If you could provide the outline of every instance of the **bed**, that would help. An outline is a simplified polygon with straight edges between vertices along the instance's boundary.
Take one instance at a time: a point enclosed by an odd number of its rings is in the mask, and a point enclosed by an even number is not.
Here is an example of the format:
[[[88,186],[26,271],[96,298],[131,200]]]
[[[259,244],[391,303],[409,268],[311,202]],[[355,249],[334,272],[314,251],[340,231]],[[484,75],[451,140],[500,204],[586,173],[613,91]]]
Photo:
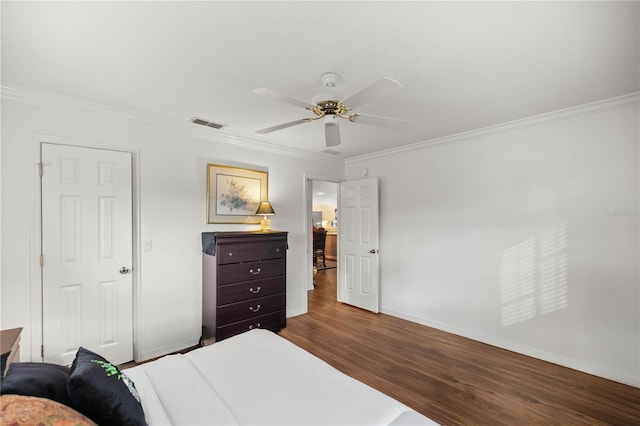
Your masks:
[[[85,400],[79,410],[99,424],[138,423],[142,421],[152,425],[427,425],[436,423],[388,396],[338,371],[323,361],[270,331],[256,329],[184,354],[170,355],[123,370],[121,376],[136,384],[133,393],[138,395],[144,418],[95,418],[91,412],[84,412],[83,408],[95,410],[95,399],[108,400],[104,395],[97,395],[104,385],[98,389],[87,387],[86,380],[80,387],[71,385],[81,363],[79,353],[71,369],[67,387],[74,403],[78,396],[96,395],[93,402]],[[131,402],[127,400],[124,405],[120,400],[102,414],[109,415]],[[105,366],[93,360],[87,366],[104,372]]]

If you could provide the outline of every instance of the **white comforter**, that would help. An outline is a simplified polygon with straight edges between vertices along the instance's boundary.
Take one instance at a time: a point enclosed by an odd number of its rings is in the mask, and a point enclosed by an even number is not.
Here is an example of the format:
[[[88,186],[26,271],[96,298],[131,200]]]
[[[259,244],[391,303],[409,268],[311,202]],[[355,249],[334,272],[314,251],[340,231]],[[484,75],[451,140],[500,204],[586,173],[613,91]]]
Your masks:
[[[333,368],[325,362],[269,331],[257,329],[181,355],[172,355],[125,370],[127,375],[133,380],[140,395],[147,420],[150,425],[402,425],[436,424],[430,420],[397,401]]]

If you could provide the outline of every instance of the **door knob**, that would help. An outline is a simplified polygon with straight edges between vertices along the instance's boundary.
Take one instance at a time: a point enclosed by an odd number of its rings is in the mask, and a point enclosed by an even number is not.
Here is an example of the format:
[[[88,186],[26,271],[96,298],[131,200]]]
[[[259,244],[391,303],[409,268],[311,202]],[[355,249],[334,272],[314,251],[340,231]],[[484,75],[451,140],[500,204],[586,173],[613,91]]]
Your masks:
[[[377,250],[376,249],[372,249],[368,252],[371,254],[373,254],[377,253]]]
[[[127,274],[129,271],[130,270],[126,267],[124,266],[120,268],[119,272],[122,274]]]

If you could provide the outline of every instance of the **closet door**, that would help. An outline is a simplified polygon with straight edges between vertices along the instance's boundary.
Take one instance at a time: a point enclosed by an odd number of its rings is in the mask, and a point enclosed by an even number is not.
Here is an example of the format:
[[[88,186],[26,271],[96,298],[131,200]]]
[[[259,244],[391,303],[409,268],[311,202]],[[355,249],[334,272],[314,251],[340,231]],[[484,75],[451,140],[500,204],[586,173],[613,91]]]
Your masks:
[[[100,354],[116,365],[133,359],[132,244],[132,159],[130,153],[125,152],[43,143],[41,147],[42,176],[41,181],[42,217],[43,361],[70,365],[77,350],[81,345]]]

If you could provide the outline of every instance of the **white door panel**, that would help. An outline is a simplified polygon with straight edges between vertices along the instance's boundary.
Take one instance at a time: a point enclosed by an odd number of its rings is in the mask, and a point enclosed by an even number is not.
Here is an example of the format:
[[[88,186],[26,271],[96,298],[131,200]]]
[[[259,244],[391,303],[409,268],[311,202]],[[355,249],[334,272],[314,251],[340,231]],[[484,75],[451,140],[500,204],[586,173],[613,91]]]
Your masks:
[[[43,143],[41,148],[42,174],[43,332],[44,361],[69,365],[80,345],[95,351],[116,364],[132,360],[133,354],[132,273],[120,273],[121,268],[132,269],[132,201],[131,154],[123,152]]]
[[[340,183],[340,192],[339,213],[340,221],[339,246],[340,260],[338,264],[338,300],[377,313],[379,309],[379,292],[378,207],[378,182],[376,178],[370,178],[359,180]]]

